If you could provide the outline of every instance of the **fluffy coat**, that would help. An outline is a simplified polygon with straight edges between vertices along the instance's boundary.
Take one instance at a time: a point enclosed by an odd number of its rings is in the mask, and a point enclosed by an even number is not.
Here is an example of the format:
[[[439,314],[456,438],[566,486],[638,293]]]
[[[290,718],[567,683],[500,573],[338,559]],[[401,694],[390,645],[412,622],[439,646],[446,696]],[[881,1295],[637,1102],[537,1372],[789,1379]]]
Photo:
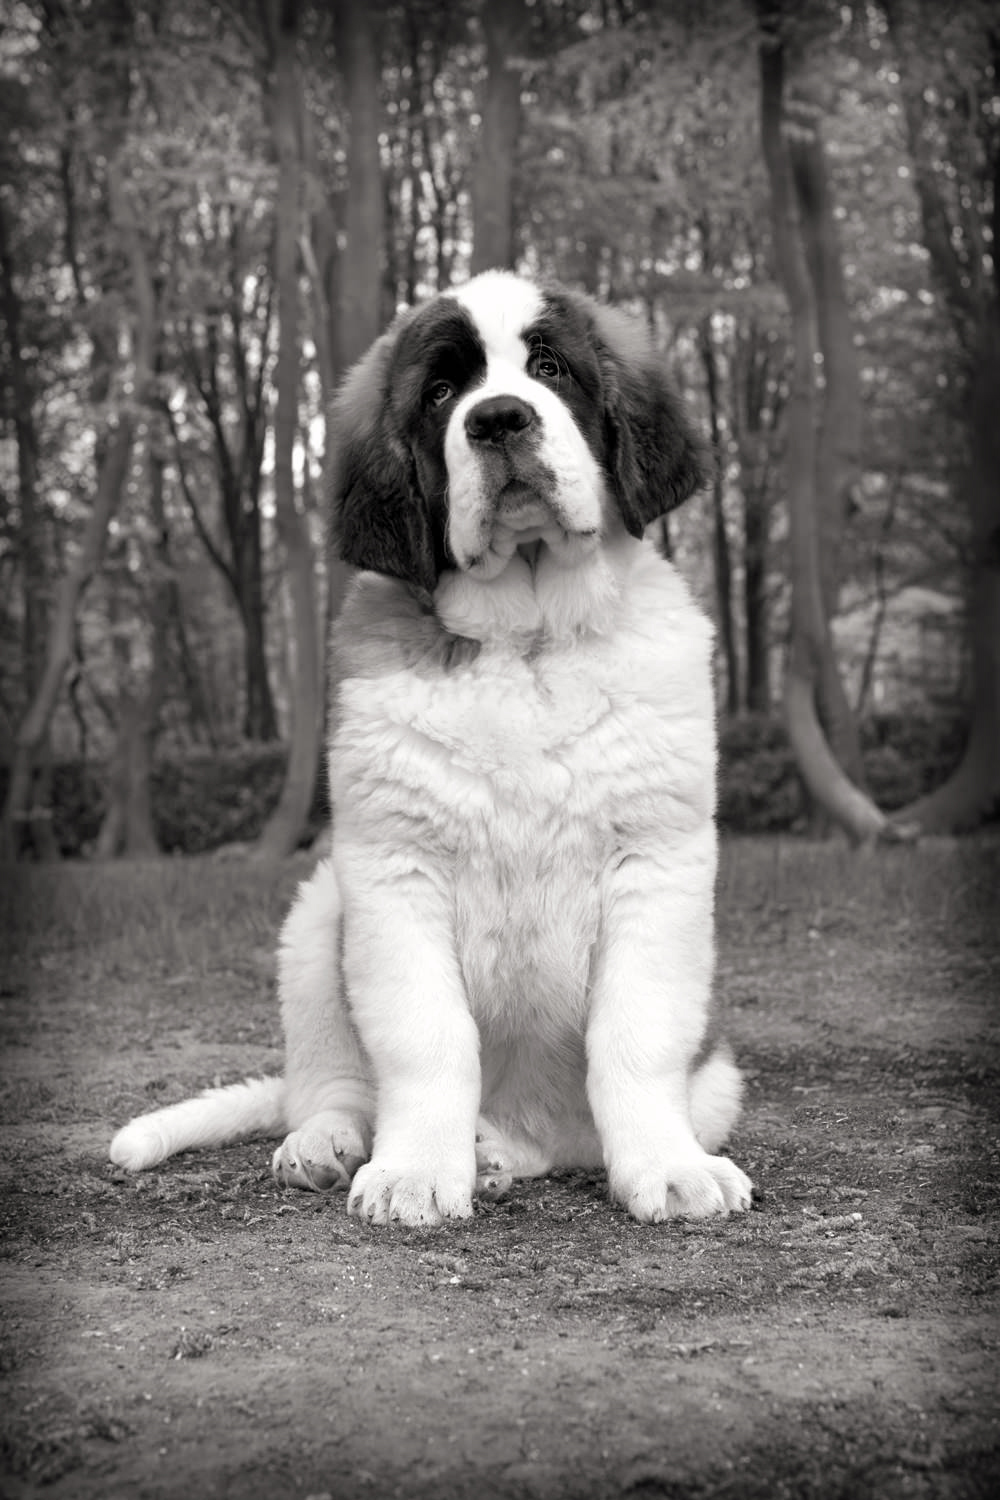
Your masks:
[[[641,1221],[748,1208],[750,1182],[719,1150],[740,1108],[740,1074],[712,1029],[715,749],[710,630],[676,571],[641,534],[650,520],[690,491],[698,476],[697,448],[661,376],[639,379],[652,360],[641,336],[597,306],[495,272],[390,330],[349,380],[339,406],[338,510],[342,553],[362,566],[335,630],[336,727],[329,746],[334,847],[299,894],[281,935],[279,983],[286,1042],[285,1078],[234,1085],[133,1120],[112,1142],[112,1160],[138,1170],[178,1150],[259,1133],[286,1136],[273,1161],[279,1182],[312,1189],[346,1188],[350,1211],[379,1223],[429,1224],[471,1213],[474,1194],[501,1194],[515,1178],[573,1165],[606,1165],[611,1196]]]

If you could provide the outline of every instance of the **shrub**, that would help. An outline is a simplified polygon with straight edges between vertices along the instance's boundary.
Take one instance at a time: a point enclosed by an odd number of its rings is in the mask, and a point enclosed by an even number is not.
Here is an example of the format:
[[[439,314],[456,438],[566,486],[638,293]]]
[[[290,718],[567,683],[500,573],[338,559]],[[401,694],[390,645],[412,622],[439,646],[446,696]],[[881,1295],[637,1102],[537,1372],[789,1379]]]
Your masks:
[[[803,791],[782,722],[769,716],[749,715],[720,726],[719,822],[724,830],[734,833],[762,833],[794,830],[801,822],[804,811]],[[868,717],[860,726],[863,758],[869,789],[875,802],[886,811],[895,811],[942,783],[957,763],[964,744],[965,725],[958,717],[921,716],[892,713]]]
[[[778,721],[760,716],[748,716],[722,725],[720,731],[719,793],[718,814],[720,827],[726,832],[747,834],[786,831],[793,828],[801,817],[803,808],[802,788],[783,726]]]
[[[287,750],[283,745],[252,745],[217,751],[201,750],[157,759],[151,776],[151,796],[155,829],[163,852],[202,853],[227,843],[256,840],[280,796]],[[87,855],[95,842],[106,810],[107,767],[90,763],[68,762],[53,767],[53,829],[61,852],[68,857]],[[325,774],[320,774],[309,816],[309,836],[316,834],[329,819]],[[0,795],[5,793],[9,768],[0,767]]]
[[[942,783],[958,763],[964,747],[967,726],[964,720],[955,716],[908,716],[896,712],[870,717],[861,724],[862,747],[871,794],[878,805],[888,810],[896,810]]]

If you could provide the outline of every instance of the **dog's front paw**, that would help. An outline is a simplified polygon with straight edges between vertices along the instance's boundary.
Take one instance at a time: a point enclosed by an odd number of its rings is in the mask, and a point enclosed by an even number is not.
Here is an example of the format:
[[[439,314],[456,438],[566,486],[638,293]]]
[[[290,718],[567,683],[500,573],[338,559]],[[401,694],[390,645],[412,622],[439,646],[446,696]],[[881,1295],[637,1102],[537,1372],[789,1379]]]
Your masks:
[[[290,1133],[274,1154],[272,1168],[275,1178],[282,1186],[314,1191],[347,1191],[360,1165],[367,1159],[369,1149],[365,1128],[360,1120],[350,1113],[329,1112],[314,1116],[298,1129]]]
[[[748,1210],[751,1205],[752,1185],[746,1175],[728,1158],[700,1153],[681,1156],[675,1159],[630,1170],[610,1170],[611,1196],[641,1222],[657,1222],[674,1217],[703,1218]]]
[[[448,1219],[463,1219],[472,1215],[472,1182],[468,1174],[446,1168],[436,1172],[374,1160],[357,1170],[348,1201],[348,1212],[353,1215],[379,1225],[398,1224],[413,1227],[433,1227]]]

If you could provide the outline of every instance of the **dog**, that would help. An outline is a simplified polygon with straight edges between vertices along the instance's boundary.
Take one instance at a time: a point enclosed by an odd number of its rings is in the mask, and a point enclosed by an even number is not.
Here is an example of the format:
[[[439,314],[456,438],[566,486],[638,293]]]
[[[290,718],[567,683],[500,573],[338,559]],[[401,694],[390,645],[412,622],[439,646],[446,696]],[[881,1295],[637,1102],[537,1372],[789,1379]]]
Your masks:
[[[341,556],[359,569],[334,632],[336,725],[331,734],[332,853],[301,888],[281,934],[278,979],[286,1046],[285,1076],[226,1086],[133,1120],[113,1138],[111,1160],[129,1170],[149,1168],[177,1151],[261,1135],[286,1138],[273,1157],[278,1183],[311,1190],[346,1189],[349,1212],[377,1224],[430,1225],[471,1215],[475,1196],[498,1198],[515,1180],[562,1167],[606,1168],[610,1197],[642,1223],[747,1210],[752,1184],[720,1150],[740,1110],[741,1074],[712,1026],[716,760],[710,626],[646,531],[701,484],[703,451],[640,326],[578,293],[504,272],[489,272],[400,316],[347,377],[332,414],[335,526]]]

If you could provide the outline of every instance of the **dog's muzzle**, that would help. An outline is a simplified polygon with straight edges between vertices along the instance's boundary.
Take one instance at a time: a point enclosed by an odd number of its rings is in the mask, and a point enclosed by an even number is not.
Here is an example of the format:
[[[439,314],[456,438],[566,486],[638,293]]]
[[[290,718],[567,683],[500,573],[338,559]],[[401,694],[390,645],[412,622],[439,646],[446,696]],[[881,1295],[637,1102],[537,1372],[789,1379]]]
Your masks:
[[[558,559],[570,562],[597,546],[602,520],[596,478],[596,468],[568,411],[550,392],[516,394],[517,387],[478,393],[460,413],[445,445],[451,483],[449,545],[460,569],[486,581],[499,575],[515,552],[543,541]]]
[[[541,421],[535,406],[515,395],[507,393],[483,398],[465,414],[464,427],[472,451],[478,456],[492,499],[483,517],[488,523],[518,532],[552,527],[554,519],[546,498],[552,487],[551,475],[537,459],[537,444],[541,434]]]

